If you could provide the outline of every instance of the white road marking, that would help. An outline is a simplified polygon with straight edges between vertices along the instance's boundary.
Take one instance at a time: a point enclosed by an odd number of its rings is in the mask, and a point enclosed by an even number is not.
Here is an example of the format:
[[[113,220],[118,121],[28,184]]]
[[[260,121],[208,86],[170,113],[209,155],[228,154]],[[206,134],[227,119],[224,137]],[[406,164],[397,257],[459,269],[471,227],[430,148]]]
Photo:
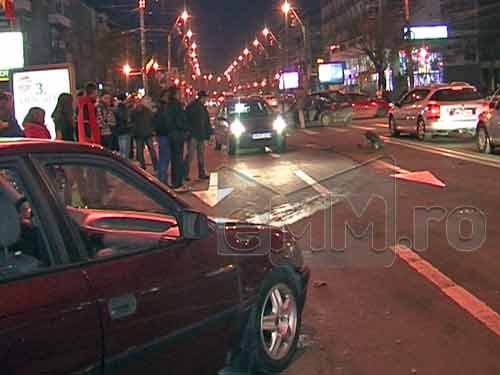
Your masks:
[[[352,125],[353,128],[359,129],[367,131],[369,130],[373,131],[376,130],[372,127],[369,127],[356,125]]]
[[[301,170],[297,170],[293,173],[298,177],[313,188],[313,189],[319,193],[323,196],[327,196],[331,194],[329,190],[303,171]]]
[[[209,186],[208,190],[204,191],[193,192],[191,193],[197,197],[207,205],[212,208],[216,206],[223,200],[231,194],[235,190],[232,188],[219,189],[218,184],[219,184],[218,179],[218,174],[216,171],[215,173],[211,173],[210,178]]]
[[[376,164],[381,166],[382,167],[389,169],[399,174],[403,174],[412,173],[409,171],[401,168],[396,165],[380,160],[379,159],[376,163]]]
[[[398,257],[426,279],[436,286],[447,296],[454,302],[498,336],[500,336],[500,315],[484,302],[465,289],[461,286],[457,284],[450,278],[441,272],[429,262],[425,260],[409,248],[402,246],[396,246],[393,250]]]
[[[387,144],[393,144],[413,149],[438,155],[479,164],[495,168],[500,168],[500,158],[497,162],[486,157],[469,153],[457,151],[435,146],[427,145],[419,145],[408,142],[403,141],[388,137],[383,136],[381,137]]]
[[[311,135],[317,135],[318,133],[317,131],[313,131],[305,129],[300,129],[300,131],[306,134]]]

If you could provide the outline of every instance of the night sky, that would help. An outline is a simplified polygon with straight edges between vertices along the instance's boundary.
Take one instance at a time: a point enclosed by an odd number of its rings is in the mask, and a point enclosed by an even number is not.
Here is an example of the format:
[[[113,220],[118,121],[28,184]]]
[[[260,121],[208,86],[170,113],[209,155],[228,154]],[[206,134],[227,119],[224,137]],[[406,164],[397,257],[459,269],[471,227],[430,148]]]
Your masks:
[[[265,24],[271,25],[279,19],[279,6],[282,1],[278,0],[186,0],[188,9],[193,15],[192,26],[194,32],[199,34],[197,37],[200,42],[201,65],[204,72],[220,72],[237,56],[247,43],[252,41],[257,31],[262,29]],[[137,4],[137,0],[86,0],[90,3],[100,6],[111,15],[113,21],[123,26],[132,28],[137,27],[137,15],[131,11]],[[165,0],[165,13],[160,5],[161,0],[147,0],[149,14],[146,19],[147,27],[167,27],[172,24],[176,14],[180,13],[184,7],[184,0]],[[165,45],[157,34],[154,45],[155,53],[166,56]],[[153,34],[150,38],[155,39]]]

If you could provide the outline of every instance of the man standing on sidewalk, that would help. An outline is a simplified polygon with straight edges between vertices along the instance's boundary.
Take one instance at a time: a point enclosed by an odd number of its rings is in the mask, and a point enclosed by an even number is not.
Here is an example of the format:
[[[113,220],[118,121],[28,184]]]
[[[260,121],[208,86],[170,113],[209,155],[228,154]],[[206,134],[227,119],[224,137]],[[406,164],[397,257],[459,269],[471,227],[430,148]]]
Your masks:
[[[154,119],[154,125],[158,139],[159,149],[158,178],[163,184],[168,184],[168,171],[171,159],[171,149],[169,137],[169,130],[167,122],[167,109],[169,101],[176,99],[170,96],[173,92],[173,90],[165,89],[160,94],[160,98],[157,112]]]
[[[168,100],[164,110],[164,117],[166,132],[170,144],[171,160],[171,176],[172,188],[178,192],[183,192],[188,190],[183,186],[185,176],[184,153],[184,147],[186,131],[186,122],[185,113],[179,98],[179,89],[175,86],[173,86],[168,89]]]
[[[212,128],[210,124],[210,119],[208,111],[205,105],[208,98],[206,91],[200,91],[196,99],[187,107],[186,112],[188,127],[188,131],[191,136],[188,149],[186,178],[189,182],[190,169],[195,151],[196,152],[198,164],[198,173],[199,179],[209,179],[209,177],[206,173],[205,168],[205,141],[209,140],[212,134]]]

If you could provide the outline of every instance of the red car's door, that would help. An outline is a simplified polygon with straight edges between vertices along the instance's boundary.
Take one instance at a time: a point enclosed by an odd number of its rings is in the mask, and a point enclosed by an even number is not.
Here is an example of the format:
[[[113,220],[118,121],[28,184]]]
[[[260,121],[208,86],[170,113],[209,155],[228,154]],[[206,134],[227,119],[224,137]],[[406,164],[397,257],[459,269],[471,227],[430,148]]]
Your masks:
[[[91,297],[89,285],[82,272],[77,269],[64,269],[68,259],[66,251],[74,252],[74,242],[63,234],[64,221],[57,211],[51,209],[49,193],[25,165],[19,162],[0,166],[0,314],[0,371],[1,375],[70,374],[99,374],[102,369],[102,333],[97,310],[97,305]]]
[[[64,184],[70,191],[59,192],[69,213],[79,227],[92,260],[83,266],[90,283],[102,317],[105,341],[105,373],[127,374],[194,373],[221,368],[230,343],[231,326],[235,323],[238,303],[238,287],[236,269],[230,265],[231,259],[217,256],[215,237],[197,241],[187,241],[182,238],[176,218],[178,208],[170,196],[150,183],[141,175],[119,163],[106,159],[83,157],[70,161],[59,155],[57,165],[46,164],[49,172],[54,167],[63,171],[68,181]]]

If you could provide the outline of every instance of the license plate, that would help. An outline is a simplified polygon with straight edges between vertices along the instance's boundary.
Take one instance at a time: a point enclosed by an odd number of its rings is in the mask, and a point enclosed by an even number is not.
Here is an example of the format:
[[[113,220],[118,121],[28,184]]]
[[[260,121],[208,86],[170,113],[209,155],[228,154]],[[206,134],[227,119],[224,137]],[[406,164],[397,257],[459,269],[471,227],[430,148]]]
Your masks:
[[[450,115],[453,116],[466,116],[475,115],[476,111],[475,109],[454,109],[450,110]]]
[[[252,139],[257,140],[267,139],[271,139],[272,137],[272,133],[257,133],[252,135]]]

